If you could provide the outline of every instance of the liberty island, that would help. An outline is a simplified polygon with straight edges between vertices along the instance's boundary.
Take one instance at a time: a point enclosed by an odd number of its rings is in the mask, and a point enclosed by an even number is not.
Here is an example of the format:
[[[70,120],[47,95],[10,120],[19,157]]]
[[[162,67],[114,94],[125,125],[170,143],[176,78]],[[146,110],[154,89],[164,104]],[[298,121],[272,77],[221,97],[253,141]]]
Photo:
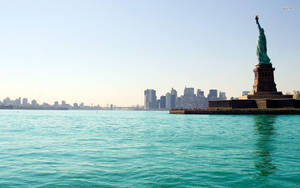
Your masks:
[[[172,114],[300,114],[300,100],[293,99],[293,95],[285,95],[281,92],[277,90],[276,85],[274,81],[274,72],[275,68],[273,67],[270,59],[267,53],[267,42],[264,30],[260,25],[258,16],[256,16],[255,19],[258,26],[259,34],[257,48],[256,52],[258,59],[258,63],[253,71],[255,76],[254,81],[253,89],[251,93],[247,95],[243,96],[236,100],[224,100],[208,101],[208,110],[200,109],[171,109],[170,112]]]

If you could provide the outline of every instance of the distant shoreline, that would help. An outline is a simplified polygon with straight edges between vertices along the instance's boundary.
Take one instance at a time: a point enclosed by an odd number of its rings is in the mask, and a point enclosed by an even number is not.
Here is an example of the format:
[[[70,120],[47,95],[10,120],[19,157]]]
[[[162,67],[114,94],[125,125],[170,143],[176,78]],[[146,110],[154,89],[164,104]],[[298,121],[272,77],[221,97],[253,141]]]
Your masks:
[[[22,106],[6,105],[0,105],[0,110],[4,110],[2,109],[7,110],[69,110],[68,108],[58,107],[48,107],[32,106]]]
[[[71,108],[55,107],[51,107],[33,106],[24,106],[6,105],[0,105],[0,110],[71,110],[82,111],[80,110],[88,111],[92,110],[111,111],[170,111],[167,109],[153,110],[137,109],[131,108],[133,109],[127,108],[123,108],[117,109],[119,108],[113,109],[104,109],[106,108],[100,109],[83,109],[79,108],[77,109]]]

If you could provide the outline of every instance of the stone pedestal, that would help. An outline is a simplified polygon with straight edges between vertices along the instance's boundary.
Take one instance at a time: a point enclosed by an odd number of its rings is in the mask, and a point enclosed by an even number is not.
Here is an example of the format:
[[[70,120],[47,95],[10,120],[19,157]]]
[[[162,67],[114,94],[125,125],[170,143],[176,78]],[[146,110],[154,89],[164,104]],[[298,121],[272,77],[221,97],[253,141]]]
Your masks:
[[[274,72],[275,68],[273,68],[271,63],[269,64],[258,64],[254,70],[255,77],[254,81],[253,90],[249,95],[241,97],[241,99],[290,99],[294,97],[291,95],[283,95],[282,92],[278,92],[274,80]]]
[[[276,83],[275,85],[274,78],[274,72],[275,68],[272,67],[272,64],[258,64],[254,70],[253,69],[255,76],[253,88],[253,93],[266,92],[277,92]]]

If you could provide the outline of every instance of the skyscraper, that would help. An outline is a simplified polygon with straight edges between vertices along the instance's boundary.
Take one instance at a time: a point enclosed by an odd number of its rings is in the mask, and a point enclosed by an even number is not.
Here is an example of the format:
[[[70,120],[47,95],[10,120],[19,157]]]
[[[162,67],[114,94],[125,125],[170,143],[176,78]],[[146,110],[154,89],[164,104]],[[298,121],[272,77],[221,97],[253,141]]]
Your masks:
[[[209,92],[208,96],[208,100],[216,100],[218,97],[218,91],[215,89],[210,89]]]
[[[171,93],[169,92],[167,93],[166,94],[166,107],[167,109],[171,109]]]
[[[22,105],[28,105],[28,99],[27,98],[23,98],[22,101]]]
[[[222,100],[226,100],[227,99],[226,94],[227,93],[223,92],[220,91],[219,95],[219,99]]]
[[[176,90],[172,88],[171,91],[171,95],[174,95],[176,99],[177,97],[177,91]]]
[[[166,107],[166,96],[161,96],[160,99],[159,108],[161,109],[165,109]]]
[[[62,99],[61,106],[64,107],[66,106],[66,102],[63,100]]]
[[[184,94],[181,96],[177,98],[176,107],[177,108],[184,108],[182,109],[191,108],[207,108],[208,102],[207,103],[207,99],[204,95],[204,91],[203,91],[200,89],[197,90],[197,95],[195,95],[194,90],[195,92],[194,88],[190,87],[190,88],[185,87],[184,90]]]
[[[21,105],[21,97],[19,97],[19,98],[15,100],[15,105]]]
[[[157,107],[157,102],[156,91],[152,89],[148,89],[144,91],[144,105],[145,109],[156,109]]]
[[[172,88],[171,91],[171,102],[170,100],[171,107],[170,105],[171,109],[177,108],[176,107],[177,93],[177,91],[176,90]]]
[[[177,90],[176,92],[176,90],[172,88],[170,93],[169,91],[166,95],[166,108],[168,109],[172,109],[176,108]]]
[[[188,96],[191,97],[195,95],[194,92],[194,88],[186,88],[185,86],[184,92],[184,96]]]
[[[8,97],[4,99],[3,102],[4,105],[12,105],[12,103],[9,97]]]

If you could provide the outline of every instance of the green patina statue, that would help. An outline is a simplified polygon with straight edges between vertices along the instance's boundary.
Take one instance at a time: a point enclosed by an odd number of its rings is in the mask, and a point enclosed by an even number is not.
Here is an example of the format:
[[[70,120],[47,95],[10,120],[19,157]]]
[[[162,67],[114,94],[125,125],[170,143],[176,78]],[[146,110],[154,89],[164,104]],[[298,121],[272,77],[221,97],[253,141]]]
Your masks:
[[[270,59],[267,54],[267,45],[266,38],[264,32],[264,30],[260,25],[258,21],[258,16],[255,17],[256,21],[257,26],[258,24],[259,34],[257,49],[257,53],[256,51],[258,57],[259,63],[260,64],[271,64]]]

